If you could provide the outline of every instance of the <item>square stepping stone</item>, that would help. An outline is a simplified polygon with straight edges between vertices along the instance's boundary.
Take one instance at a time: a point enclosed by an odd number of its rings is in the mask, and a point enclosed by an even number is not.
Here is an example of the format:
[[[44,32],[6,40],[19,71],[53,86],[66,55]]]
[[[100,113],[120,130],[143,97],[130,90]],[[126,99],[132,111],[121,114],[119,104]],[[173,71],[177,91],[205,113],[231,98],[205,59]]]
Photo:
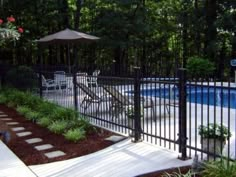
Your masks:
[[[16,132],[17,131],[21,131],[26,129],[23,127],[14,127],[16,128],[11,128],[11,130]]]
[[[12,120],[12,118],[1,118],[2,121],[8,121]]]
[[[0,114],[0,118],[7,117],[9,116],[5,114]]]
[[[45,150],[53,148],[54,147],[50,144],[45,144],[43,145],[35,146],[34,148],[38,150],[39,151]]]
[[[19,137],[22,137],[27,136],[32,134],[32,132],[23,132],[19,133],[17,133],[15,134]]]
[[[65,153],[61,151],[57,150],[59,151],[56,151],[45,153],[45,157],[46,156],[49,158],[53,158],[65,155]]]
[[[113,142],[118,142],[126,138],[122,136],[113,135],[109,137],[105,139],[105,140]]]
[[[18,125],[20,123],[16,122],[8,122],[5,124],[10,125]]]
[[[34,144],[35,143],[42,142],[42,139],[40,138],[34,138],[25,140],[28,144]]]

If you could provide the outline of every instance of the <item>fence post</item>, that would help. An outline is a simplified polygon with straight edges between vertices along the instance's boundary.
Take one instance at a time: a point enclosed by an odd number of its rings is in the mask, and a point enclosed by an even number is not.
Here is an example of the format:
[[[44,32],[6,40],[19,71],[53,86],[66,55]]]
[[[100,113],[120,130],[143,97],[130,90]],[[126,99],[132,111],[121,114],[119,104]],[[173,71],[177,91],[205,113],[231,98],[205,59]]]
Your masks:
[[[73,83],[74,97],[74,105],[75,111],[78,111],[78,98],[77,87],[76,81],[77,82],[76,76],[77,78],[76,74],[76,70],[74,70],[73,75]]]
[[[181,154],[181,158],[180,156],[179,159],[184,160],[190,159],[187,156],[187,118],[186,103],[187,105],[186,97],[187,93],[186,86],[186,69],[184,68],[179,68],[178,72],[179,82],[179,150]]]
[[[140,141],[141,137],[141,118],[140,111],[141,113],[140,108],[140,67],[134,67],[135,72],[134,85],[134,142],[136,142]]]

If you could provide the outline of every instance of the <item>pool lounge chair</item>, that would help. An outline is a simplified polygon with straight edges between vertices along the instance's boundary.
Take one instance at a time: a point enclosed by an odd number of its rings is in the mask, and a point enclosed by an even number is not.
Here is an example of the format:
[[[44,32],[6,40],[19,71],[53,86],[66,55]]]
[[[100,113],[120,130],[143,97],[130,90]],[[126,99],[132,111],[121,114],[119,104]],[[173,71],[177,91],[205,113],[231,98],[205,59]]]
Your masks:
[[[100,94],[100,95],[95,92],[89,87],[87,86],[83,83],[78,82],[76,83],[79,89],[80,89],[86,94],[81,103],[80,106],[81,107],[86,111],[91,104],[93,103],[97,103],[98,105],[97,109],[96,110],[96,116],[98,112],[101,104],[102,102],[106,102],[106,104],[109,100],[109,96],[105,94]]]
[[[134,97],[129,95],[125,95],[120,92],[115,88],[111,86],[104,86],[104,89],[111,95],[112,99],[111,110],[114,110],[115,114],[116,118],[117,117],[123,112],[127,113],[126,112],[126,108],[130,106],[134,106]],[[154,104],[153,100],[148,98],[140,97],[141,105],[142,108],[144,109],[151,108],[151,116],[153,116],[155,115]]]

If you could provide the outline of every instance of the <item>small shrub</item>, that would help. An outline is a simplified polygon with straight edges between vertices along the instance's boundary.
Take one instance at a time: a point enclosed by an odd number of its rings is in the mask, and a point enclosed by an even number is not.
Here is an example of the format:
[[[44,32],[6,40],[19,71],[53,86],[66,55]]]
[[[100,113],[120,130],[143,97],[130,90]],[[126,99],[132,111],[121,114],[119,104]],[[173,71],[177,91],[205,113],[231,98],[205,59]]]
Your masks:
[[[86,135],[85,137],[86,132],[82,129],[81,128],[77,128],[75,129],[71,129],[67,131],[64,135],[64,137],[68,140],[75,142],[77,142],[83,139],[85,139]]]
[[[82,128],[83,129],[87,132],[90,133],[97,130],[96,129],[96,128],[90,124],[88,120],[84,118],[80,118],[79,120],[78,118],[78,127]]]
[[[17,104],[15,102],[11,101],[10,100],[7,104],[8,107],[13,108],[17,107]]]
[[[203,176],[212,177],[236,177],[236,162],[232,162],[230,161],[228,162],[229,159],[224,159],[222,158],[215,161],[210,161],[205,163],[204,170],[203,169],[202,174]]]
[[[41,126],[44,127],[49,127],[52,122],[49,117],[43,117],[39,119],[37,123]]]
[[[6,104],[7,103],[7,99],[5,95],[3,94],[1,94],[0,97],[0,104]]]
[[[25,115],[26,119],[34,121],[38,120],[40,118],[40,114],[37,112],[32,111],[28,111]]]
[[[54,120],[72,120],[77,119],[78,113],[77,114],[74,110],[60,107],[57,107],[57,108],[53,110],[52,114],[49,116]]]
[[[58,107],[54,104],[46,101],[41,103],[37,106],[37,111],[43,116],[49,116],[47,115],[52,114],[53,110],[57,108]]]
[[[51,123],[53,124],[49,125],[48,129],[49,127],[49,130],[55,133],[60,134],[64,133],[68,126],[68,125],[67,121],[63,120],[58,120],[53,122]]]
[[[206,59],[196,56],[192,57],[190,57],[187,62],[187,71],[189,75],[190,76],[196,78],[196,79],[201,78],[206,78],[212,75],[215,69],[215,68],[214,64],[210,61]]]
[[[16,110],[18,110],[16,111],[22,115],[25,115],[29,112],[31,111],[28,107],[24,106],[18,106]]]

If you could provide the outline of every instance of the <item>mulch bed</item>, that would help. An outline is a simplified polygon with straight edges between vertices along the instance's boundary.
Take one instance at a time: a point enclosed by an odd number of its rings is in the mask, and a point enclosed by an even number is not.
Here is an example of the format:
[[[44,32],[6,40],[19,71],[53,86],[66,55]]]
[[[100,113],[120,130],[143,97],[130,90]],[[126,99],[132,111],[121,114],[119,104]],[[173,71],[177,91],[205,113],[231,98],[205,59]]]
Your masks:
[[[63,160],[69,159],[89,154],[105,148],[113,144],[112,142],[104,140],[106,138],[112,135],[116,134],[100,128],[96,128],[99,130],[95,133],[92,133],[87,136],[86,139],[76,143],[71,142],[67,140],[61,135],[56,134],[51,132],[47,129],[42,127],[31,121],[27,120],[22,116],[17,113],[13,108],[9,108],[5,106],[0,104],[0,111],[2,111],[14,120],[10,122],[19,122],[19,125],[10,126],[5,123],[11,121],[2,121],[0,118],[0,131],[8,131],[10,134],[10,142],[6,143],[9,148],[27,165],[32,165],[41,164]],[[33,134],[23,137],[18,137],[15,132],[11,131],[11,127],[23,127],[26,129],[23,131],[29,131]],[[67,154],[60,157],[50,159],[45,156],[44,153],[53,151],[56,150],[60,150]],[[37,151],[34,147],[34,145],[42,145],[44,144],[50,144],[54,146],[54,147],[48,150],[41,151]],[[44,141],[32,145],[25,142],[26,139],[30,139],[33,138],[40,138]],[[22,130],[18,132],[23,132]]]

